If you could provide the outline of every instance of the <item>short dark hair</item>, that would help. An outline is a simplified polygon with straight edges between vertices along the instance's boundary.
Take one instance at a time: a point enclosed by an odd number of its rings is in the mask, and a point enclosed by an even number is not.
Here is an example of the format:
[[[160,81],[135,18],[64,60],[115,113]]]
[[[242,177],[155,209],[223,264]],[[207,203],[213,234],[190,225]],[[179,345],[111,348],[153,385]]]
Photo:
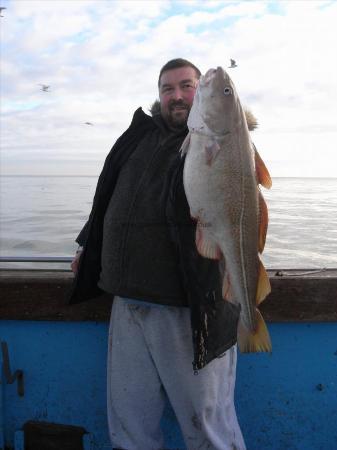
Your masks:
[[[158,83],[158,87],[160,86],[160,82],[162,74],[167,71],[170,70],[185,67],[190,67],[194,69],[196,73],[197,78],[199,79],[201,75],[201,73],[199,69],[193,64],[189,61],[185,59],[179,58],[168,61],[163,67],[162,67],[159,74]]]

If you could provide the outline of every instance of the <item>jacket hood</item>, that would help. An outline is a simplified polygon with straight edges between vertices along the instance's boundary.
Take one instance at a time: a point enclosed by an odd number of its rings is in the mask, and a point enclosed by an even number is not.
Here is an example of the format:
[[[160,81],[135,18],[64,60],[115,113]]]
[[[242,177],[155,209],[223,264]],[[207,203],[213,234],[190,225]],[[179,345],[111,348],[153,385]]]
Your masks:
[[[248,108],[244,107],[244,110],[248,127],[249,131],[251,131],[255,130],[258,126],[258,122],[255,116],[254,115]],[[156,99],[150,108],[149,111],[151,113],[152,117],[156,117],[160,116],[160,101]]]
[[[153,104],[150,107],[149,111],[153,117],[160,115],[160,102],[159,100],[155,100]]]

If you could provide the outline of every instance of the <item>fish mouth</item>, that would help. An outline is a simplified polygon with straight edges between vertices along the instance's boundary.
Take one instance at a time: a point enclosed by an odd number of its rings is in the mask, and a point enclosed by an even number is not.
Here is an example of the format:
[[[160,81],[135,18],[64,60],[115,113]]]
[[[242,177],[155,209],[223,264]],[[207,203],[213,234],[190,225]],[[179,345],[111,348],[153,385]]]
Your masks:
[[[200,84],[205,85],[209,84],[211,80],[215,77],[217,70],[217,69],[212,68],[208,70],[205,75],[201,77]]]
[[[219,65],[216,69],[212,68],[207,71],[205,75],[201,77],[200,84],[205,85],[209,84],[215,77],[224,77],[224,73],[225,75],[224,69],[220,66]]]

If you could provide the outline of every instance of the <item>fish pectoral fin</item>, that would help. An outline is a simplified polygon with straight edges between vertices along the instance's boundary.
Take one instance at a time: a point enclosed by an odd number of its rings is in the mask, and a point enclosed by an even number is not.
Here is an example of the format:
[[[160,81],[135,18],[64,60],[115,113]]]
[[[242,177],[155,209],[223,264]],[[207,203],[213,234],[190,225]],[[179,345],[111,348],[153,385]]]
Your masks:
[[[222,253],[220,248],[216,242],[206,233],[204,229],[204,225],[198,222],[196,230],[196,243],[197,249],[200,255],[207,258],[215,260],[220,260],[222,257]]]
[[[255,155],[255,166],[256,176],[259,184],[260,184],[265,187],[265,188],[270,189],[272,185],[272,182],[271,177],[265,164],[258,152],[254,144],[252,144],[254,149]]]
[[[206,160],[206,164],[210,166],[213,162],[220,150],[220,146],[217,141],[213,140],[211,141],[205,145],[205,150],[204,148]]]
[[[259,273],[257,286],[256,297],[256,305],[259,305],[266,297],[271,291],[271,288],[269,278],[265,268],[261,261],[259,263]]]
[[[268,225],[268,210],[267,205],[265,201],[261,192],[259,190],[259,224],[258,249],[259,253],[262,253],[264,249],[265,244]]]
[[[242,322],[241,318],[239,322],[238,333],[238,345],[241,353],[264,352],[272,352],[272,346],[270,336],[265,322],[259,310],[256,309],[256,323],[257,321],[256,330],[253,332],[249,331]]]
[[[191,135],[192,134],[188,133],[183,142],[180,149],[181,155],[181,156],[185,156],[183,155],[187,154],[189,147]]]

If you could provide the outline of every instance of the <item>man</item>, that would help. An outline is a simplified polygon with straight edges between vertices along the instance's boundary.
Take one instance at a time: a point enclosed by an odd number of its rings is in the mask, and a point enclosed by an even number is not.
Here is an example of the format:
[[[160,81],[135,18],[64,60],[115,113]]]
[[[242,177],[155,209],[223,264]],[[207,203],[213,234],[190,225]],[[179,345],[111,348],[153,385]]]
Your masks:
[[[153,105],[151,117],[137,109],[129,128],[117,141],[106,160],[98,182],[90,218],[76,240],[82,247],[71,264],[76,274],[71,303],[82,301],[105,292],[114,297],[109,332],[108,371],[108,417],[110,436],[114,448],[130,450],[163,450],[163,438],[160,428],[160,421],[165,402],[164,390],[175,412],[182,431],[187,449],[229,450],[245,448],[234,407],[234,393],[236,362],[236,336],[239,308],[221,299],[221,279],[217,262],[201,257],[197,252],[195,244],[195,224],[190,217],[182,181],[183,160],[179,151],[187,132],[187,120],[201,72],[187,60],[175,59],[164,65],[160,72],[158,84],[160,102]]]

